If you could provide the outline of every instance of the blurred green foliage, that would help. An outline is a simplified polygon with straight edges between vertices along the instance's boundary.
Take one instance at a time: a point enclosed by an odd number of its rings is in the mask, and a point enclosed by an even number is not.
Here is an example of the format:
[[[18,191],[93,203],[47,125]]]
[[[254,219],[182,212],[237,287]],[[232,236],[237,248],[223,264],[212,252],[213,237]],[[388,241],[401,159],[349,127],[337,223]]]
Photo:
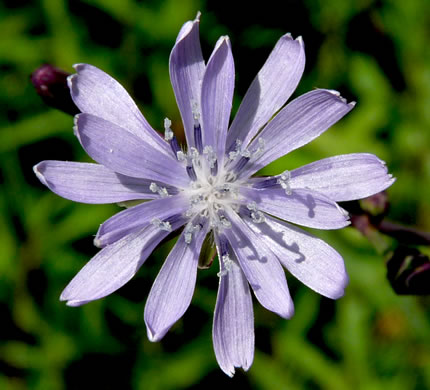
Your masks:
[[[296,95],[317,87],[337,89],[349,100],[357,100],[357,106],[347,117],[314,142],[272,164],[264,173],[278,172],[333,155],[354,152],[370,152],[382,157],[398,180],[389,191],[392,219],[430,231],[430,99],[429,2],[425,0],[348,1],[294,0],[281,2],[266,1],[258,7],[225,1],[49,0],[8,0],[0,3],[0,306],[1,318],[0,349],[0,390],[90,389],[196,389],[211,386],[262,389],[385,389],[430,389],[430,318],[428,297],[398,297],[386,282],[384,261],[357,231],[350,228],[334,232],[315,232],[342,253],[351,279],[345,297],[335,302],[322,298],[290,277],[289,281],[297,313],[287,322],[255,304],[256,340],[255,362],[247,374],[239,371],[233,379],[226,377],[217,367],[212,348],[211,325],[218,280],[215,267],[201,272],[191,308],[160,343],[148,342],[142,316],[145,299],[171,243],[157,250],[129,284],[105,299],[77,308],[68,308],[57,299],[65,285],[96,251],[91,242],[99,224],[119,209],[116,205],[99,206],[76,204],[58,197],[39,184],[32,172],[32,165],[46,159],[89,161],[72,134],[72,117],[44,106],[28,80],[32,70],[47,62],[71,72],[73,63],[86,62],[100,67],[120,81],[137,101],[150,123],[160,130],[164,116],[172,118],[174,131],[181,132],[181,124],[168,76],[168,55],[181,25],[202,10],[201,35],[203,50],[207,57],[219,35],[230,35],[236,62],[237,82],[235,108],[280,35],[289,31],[304,38],[307,50],[307,68]]]

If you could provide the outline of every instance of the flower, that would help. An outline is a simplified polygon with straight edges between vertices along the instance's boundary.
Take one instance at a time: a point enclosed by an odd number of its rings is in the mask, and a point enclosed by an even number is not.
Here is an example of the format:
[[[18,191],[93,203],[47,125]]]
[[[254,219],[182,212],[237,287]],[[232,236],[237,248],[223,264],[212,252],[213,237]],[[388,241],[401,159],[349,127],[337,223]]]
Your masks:
[[[170,77],[183,122],[188,148],[185,152],[179,146],[168,119],[164,121],[165,132],[164,139],[154,131],[122,86],[104,72],[91,65],[79,64],[75,66],[77,73],[68,78],[72,98],[82,113],[75,117],[75,133],[84,149],[99,164],[55,161],[43,161],[33,168],[43,184],[62,197],[85,203],[111,203],[150,199],[120,212],[101,224],[94,243],[103,249],[89,261],[64,290],[60,298],[72,306],[78,306],[112,293],[132,278],[158,244],[172,232],[184,227],[175,245],[165,261],[150,291],[143,315],[150,341],[159,341],[188,308],[194,291],[200,250],[209,233],[216,245],[219,261],[219,287],[213,323],[213,341],[216,358],[222,370],[232,377],[236,367],[249,368],[253,361],[254,343],[253,307],[250,289],[263,307],[289,319],[295,312],[282,265],[292,274],[316,292],[333,299],[341,297],[348,280],[342,257],[326,243],[292,224],[321,229],[337,229],[349,225],[348,215],[336,202],[363,198],[384,190],[394,181],[381,160],[370,154],[350,154],[327,158],[272,177],[254,177],[255,173],[271,162],[313,140],[355,107],[335,91],[318,89],[300,96],[282,108],[295,89],[302,75],[305,62],[304,46],[301,38],[293,39],[289,33],[281,37],[247,92],[228,131],[234,84],[234,62],[228,37],[220,37],[206,65],[203,59],[199,41],[199,14],[196,19],[184,23],[170,55]]]

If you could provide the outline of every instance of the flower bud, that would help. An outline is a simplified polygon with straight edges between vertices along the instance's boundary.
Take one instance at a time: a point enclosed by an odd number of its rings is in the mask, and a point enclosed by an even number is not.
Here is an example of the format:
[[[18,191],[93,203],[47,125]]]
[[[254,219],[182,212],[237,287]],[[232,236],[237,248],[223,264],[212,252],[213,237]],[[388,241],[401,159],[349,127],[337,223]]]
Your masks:
[[[38,94],[46,104],[69,114],[74,115],[80,112],[79,110],[72,100],[67,82],[67,77],[70,75],[64,71],[46,63],[34,71],[31,75],[31,81]]]

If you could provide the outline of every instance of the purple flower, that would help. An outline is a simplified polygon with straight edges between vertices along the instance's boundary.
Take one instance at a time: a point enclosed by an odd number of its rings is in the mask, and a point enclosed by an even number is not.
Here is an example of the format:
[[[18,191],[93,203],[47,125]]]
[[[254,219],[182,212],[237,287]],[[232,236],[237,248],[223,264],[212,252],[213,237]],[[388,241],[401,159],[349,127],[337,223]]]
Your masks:
[[[53,161],[43,161],[34,167],[35,173],[46,186],[62,197],[85,203],[109,203],[148,200],[121,211],[100,226],[94,243],[102,250],[89,261],[64,290],[60,298],[72,306],[77,306],[108,295],[129,281],[159,243],[172,232],[183,227],[177,242],[164,263],[151,289],[143,314],[150,341],[159,341],[188,308],[194,291],[200,251],[208,234],[216,245],[219,261],[219,288],[214,317],[213,340],[217,361],[224,372],[232,377],[236,367],[249,368],[253,361],[254,341],[253,309],[250,288],[261,305],[285,318],[291,318],[294,310],[282,265],[292,274],[313,290],[332,299],[341,298],[348,280],[342,257],[325,242],[298,228],[296,224],[318,229],[337,229],[349,225],[348,215],[336,202],[363,198],[384,190],[394,181],[381,160],[370,154],[350,154],[327,158],[273,177],[252,176],[266,165],[316,138],[351,110],[355,103],[348,103],[335,91],[318,89],[300,96],[282,108],[295,89],[303,73],[305,58],[302,38],[294,39],[288,34],[281,37],[247,92],[228,131],[234,84],[234,63],[228,36],[219,39],[207,64],[203,60],[198,36],[199,16],[195,20],[184,23],[170,56],[170,77],[184,126],[188,149],[181,150],[166,118],[164,140],[154,131],[122,86],[104,72],[90,65],[80,64],[75,66],[77,73],[68,79],[73,100],[82,113],[75,117],[75,132],[84,149],[99,164]]]

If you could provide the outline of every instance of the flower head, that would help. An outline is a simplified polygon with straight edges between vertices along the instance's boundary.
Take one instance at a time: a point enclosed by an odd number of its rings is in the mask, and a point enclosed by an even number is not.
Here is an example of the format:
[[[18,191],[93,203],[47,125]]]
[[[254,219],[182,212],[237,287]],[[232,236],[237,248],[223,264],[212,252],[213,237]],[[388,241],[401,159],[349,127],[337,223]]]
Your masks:
[[[140,200],[150,200],[119,212],[100,226],[94,243],[101,249],[66,287],[61,296],[70,306],[77,306],[108,295],[129,281],[159,243],[172,232],[182,228],[176,243],[157,276],[146,303],[144,315],[149,340],[159,341],[188,308],[194,291],[200,250],[206,237],[210,235],[215,243],[219,261],[219,287],[213,326],[213,340],[216,357],[223,371],[232,376],[236,367],[249,368],[253,360],[254,332],[251,290],[263,306],[285,318],[292,317],[294,310],[282,265],[305,284],[322,295],[335,299],[341,297],[348,280],[342,257],[323,241],[298,228],[296,224],[318,229],[337,229],[349,225],[348,215],[336,202],[367,197],[390,186],[394,181],[381,160],[370,154],[352,154],[332,157],[271,177],[254,177],[255,173],[271,162],[313,140],[350,111],[355,103],[348,103],[335,91],[318,89],[303,95],[283,107],[295,89],[303,73],[305,58],[302,38],[294,39],[288,34],[282,36],[249,88],[230,127],[229,122],[234,86],[234,63],[228,37],[220,37],[207,63],[203,59],[198,36],[199,16],[182,27],[170,56],[170,77],[182,119],[187,143],[186,150],[181,149],[167,118],[164,122],[164,139],[153,130],[123,87],[105,73],[91,65],[78,64],[69,80],[72,98],[82,113],[75,117],[75,133],[84,149],[98,164],[49,161],[40,162],[34,169],[40,180],[58,195],[75,201],[89,203],[110,203]]]

